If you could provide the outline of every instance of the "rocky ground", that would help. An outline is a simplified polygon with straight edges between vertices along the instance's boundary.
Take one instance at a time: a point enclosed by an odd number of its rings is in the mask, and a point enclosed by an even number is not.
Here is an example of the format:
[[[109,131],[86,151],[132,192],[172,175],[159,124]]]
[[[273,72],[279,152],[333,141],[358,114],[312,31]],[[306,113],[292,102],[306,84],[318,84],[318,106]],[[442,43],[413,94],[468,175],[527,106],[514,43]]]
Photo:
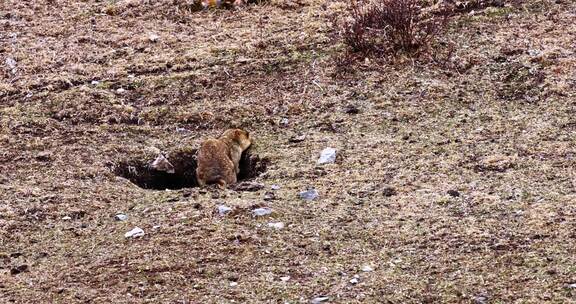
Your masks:
[[[307,303],[311,301],[341,303],[576,303],[576,138],[576,25],[576,5],[571,1],[516,1],[503,7],[484,7],[454,15],[439,40],[455,51],[442,62],[413,62],[405,58],[377,66],[374,59],[360,60],[344,69],[336,63],[345,51],[330,20],[346,6],[340,2],[275,0],[235,10],[194,11],[185,1],[118,1],[6,0],[0,6],[0,303]],[[260,157],[247,167],[267,165],[264,173],[251,175],[248,181],[264,187],[255,191],[186,188],[169,190],[142,189],[123,176],[135,168],[141,171],[162,151],[168,156],[193,152],[202,140],[230,127],[245,127],[257,139],[249,154]],[[321,151],[330,146],[338,151],[335,163],[317,165]],[[298,193],[313,188],[319,193],[315,200],[304,200]],[[145,232],[141,237],[124,237],[137,226]],[[449,48],[438,46],[439,58]]]

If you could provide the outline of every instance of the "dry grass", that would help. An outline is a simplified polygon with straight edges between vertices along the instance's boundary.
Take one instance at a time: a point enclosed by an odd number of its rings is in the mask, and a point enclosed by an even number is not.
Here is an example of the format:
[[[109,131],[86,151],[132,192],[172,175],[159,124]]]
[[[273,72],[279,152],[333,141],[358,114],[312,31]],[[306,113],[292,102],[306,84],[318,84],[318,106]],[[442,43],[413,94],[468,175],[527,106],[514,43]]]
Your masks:
[[[107,15],[108,1],[6,1],[0,3],[0,260],[0,303],[229,303],[305,303],[323,293],[336,303],[490,303],[575,303],[576,268],[575,223],[576,178],[574,25],[576,5],[569,1],[527,1],[515,7],[492,7],[455,16],[447,37],[455,46],[455,53],[445,67],[405,64],[378,68],[362,61],[353,66],[354,73],[334,78],[334,59],[344,47],[333,43],[329,15],[343,9],[343,2],[276,1],[235,11],[177,12],[140,1],[134,9]],[[109,165],[123,159],[197,145],[205,137],[215,135],[228,126],[245,126],[259,139],[253,151],[272,160],[268,172],[255,179],[268,187],[260,192],[203,191],[196,188],[171,191],[144,190],[111,173]],[[341,157],[337,164],[318,167],[314,161],[325,146],[337,147]],[[311,186],[319,190],[320,199],[311,203],[299,200],[296,193]],[[257,206],[270,206],[275,212],[267,218],[253,218],[248,211]],[[145,238],[124,240],[124,233],[136,226],[145,229]],[[235,213],[222,218],[214,212],[220,202],[235,208]],[[274,201],[262,200],[272,184],[281,185]],[[274,230],[266,225],[273,220],[286,223],[284,230]],[[292,143],[288,139],[298,133],[308,134],[304,142]],[[18,63],[15,73],[4,65],[8,56]],[[113,220],[118,211],[130,217],[125,223]],[[359,114],[344,113],[349,104],[359,108]],[[359,271],[366,263],[376,268],[372,273]],[[361,275],[357,286],[348,283],[355,274]],[[147,39],[152,32],[160,37],[155,44]]]

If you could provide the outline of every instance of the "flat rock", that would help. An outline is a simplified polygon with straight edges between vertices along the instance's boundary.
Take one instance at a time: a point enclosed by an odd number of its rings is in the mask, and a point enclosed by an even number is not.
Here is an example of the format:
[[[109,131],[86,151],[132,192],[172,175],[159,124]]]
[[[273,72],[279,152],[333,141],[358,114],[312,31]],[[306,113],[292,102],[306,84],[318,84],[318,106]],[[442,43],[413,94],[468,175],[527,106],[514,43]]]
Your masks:
[[[252,210],[252,214],[257,217],[261,216],[265,216],[268,215],[272,213],[272,209],[268,207],[262,207],[260,208],[259,208]]]
[[[336,149],[329,147],[321,151],[321,153],[320,157],[317,162],[319,164],[323,164],[334,163],[336,160]]]
[[[141,237],[145,235],[144,231],[140,228],[138,227],[136,227],[130,231],[126,233],[125,234],[125,238],[136,238]]]
[[[262,184],[254,182],[250,182],[246,181],[245,182],[241,182],[237,184],[234,186],[234,190],[239,191],[246,191],[251,192],[258,191],[262,189],[264,189],[265,186]]]
[[[221,216],[223,216],[231,212],[232,210],[233,209],[229,207],[224,205],[219,205],[217,206],[218,214]]]
[[[325,296],[318,296],[320,297],[316,297],[310,301],[312,302],[310,303],[315,304],[324,303],[328,301],[329,301],[329,297]]]
[[[128,216],[127,215],[122,213],[119,213],[115,215],[115,219],[118,221],[124,221],[128,219]]]
[[[299,193],[299,197],[304,200],[309,201],[311,201],[317,199],[319,196],[319,194],[317,190],[315,189],[308,189],[310,190],[303,191]]]
[[[282,222],[271,222],[267,224],[269,225],[268,226],[277,230],[280,230],[284,228],[285,226],[286,225]]]
[[[170,173],[175,173],[175,170],[173,165],[165,158],[163,154],[159,154],[155,160],[150,164],[150,167],[155,170]]]

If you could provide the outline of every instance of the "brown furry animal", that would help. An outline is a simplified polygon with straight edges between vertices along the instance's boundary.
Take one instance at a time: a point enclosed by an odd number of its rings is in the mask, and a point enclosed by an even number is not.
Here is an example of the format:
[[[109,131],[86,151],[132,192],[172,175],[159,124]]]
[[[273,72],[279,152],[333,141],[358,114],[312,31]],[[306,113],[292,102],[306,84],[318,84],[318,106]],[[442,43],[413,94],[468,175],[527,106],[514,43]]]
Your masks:
[[[242,153],[251,145],[252,141],[248,132],[241,129],[228,129],[217,139],[209,139],[202,143],[197,155],[197,164],[196,175],[199,186],[203,187],[209,184],[217,184],[222,188],[237,182],[237,175],[240,171],[239,167],[239,163]]]

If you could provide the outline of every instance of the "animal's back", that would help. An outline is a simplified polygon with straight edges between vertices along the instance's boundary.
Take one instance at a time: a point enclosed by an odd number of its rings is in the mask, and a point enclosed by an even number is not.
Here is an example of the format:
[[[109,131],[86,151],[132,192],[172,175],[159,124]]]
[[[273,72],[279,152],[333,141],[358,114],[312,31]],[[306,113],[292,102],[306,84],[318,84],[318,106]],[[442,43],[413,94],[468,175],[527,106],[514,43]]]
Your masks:
[[[202,144],[198,152],[197,161],[197,170],[196,170],[198,182],[201,185],[217,183],[221,185],[224,184],[232,184],[236,182],[236,175],[234,165],[229,155],[229,147],[222,141],[215,139],[209,139]]]

